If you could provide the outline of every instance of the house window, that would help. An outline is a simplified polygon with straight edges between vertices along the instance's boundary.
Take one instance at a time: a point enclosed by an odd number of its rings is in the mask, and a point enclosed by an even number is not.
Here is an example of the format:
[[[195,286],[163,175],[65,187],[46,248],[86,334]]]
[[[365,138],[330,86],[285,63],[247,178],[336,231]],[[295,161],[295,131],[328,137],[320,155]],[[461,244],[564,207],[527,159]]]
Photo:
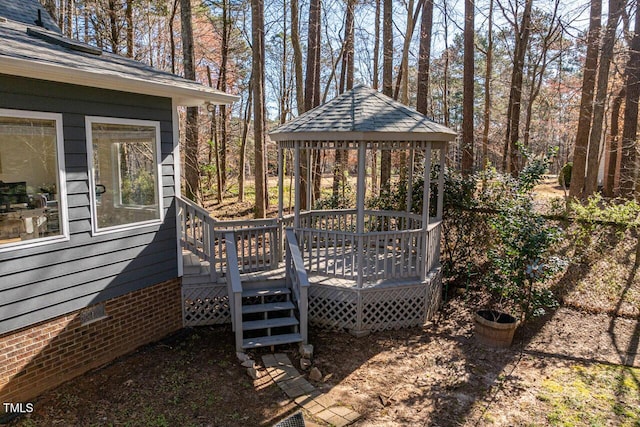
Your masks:
[[[162,218],[162,202],[160,182],[160,147],[159,124],[156,122],[87,117],[88,147],[91,186],[93,227],[94,233],[113,231],[126,228],[159,223]]]
[[[0,109],[0,251],[16,246],[23,246],[67,237],[63,205],[66,199],[64,180],[64,166],[62,128],[62,119],[60,114],[42,113]]]

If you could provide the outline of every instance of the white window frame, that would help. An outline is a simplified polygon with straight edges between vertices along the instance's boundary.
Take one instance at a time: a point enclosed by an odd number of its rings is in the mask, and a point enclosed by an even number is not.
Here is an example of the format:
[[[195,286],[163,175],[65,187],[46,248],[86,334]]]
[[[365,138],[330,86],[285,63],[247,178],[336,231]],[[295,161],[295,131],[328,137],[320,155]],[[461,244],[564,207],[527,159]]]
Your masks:
[[[100,235],[160,225],[164,220],[163,188],[162,183],[161,145],[160,122],[155,121],[94,116],[85,116],[87,157],[89,177],[89,189],[91,208],[92,235]],[[125,224],[101,228],[98,227],[97,208],[97,198],[95,188],[95,168],[93,162],[93,139],[92,124],[104,124],[142,126],[151,127],[155,128],[157,188],[157,193],[159,214],[159,218],[151,220]]]
[[[70,239],[68,220],[67,189],[65,161],[64,154],[64,143],[62,114],[23,110],[3,109],[0,108],[0,116],[5,117],[31,119],[50,120],[55,122],[56,146],[57,174],[58,198],[58,210],[60,225],[60,234],[56,236],[50,236],[27,240],[19,242],[0,244],[0,253],[5,252],[29,248],[66,241]]]

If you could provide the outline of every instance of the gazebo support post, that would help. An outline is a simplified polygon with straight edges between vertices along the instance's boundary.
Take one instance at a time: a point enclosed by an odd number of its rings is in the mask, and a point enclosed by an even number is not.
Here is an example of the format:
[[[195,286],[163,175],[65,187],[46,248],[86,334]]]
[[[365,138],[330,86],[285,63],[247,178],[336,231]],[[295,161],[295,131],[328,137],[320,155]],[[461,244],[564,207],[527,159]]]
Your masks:
[[[300,180],[301,176],[300,171],[300,142],[296,141],[294,144],[294,167],[295,183],[294,216],[294,228],[296,229],[300,228],[300,205],[301,201],[300,192]]]
[[[284,177],[284,172],[283,170],[285,166],[284,157],[284,149],[278,144],[278,210],[277,223],[279,228],[277,236],[277,262],[281,262],[283,258],[284,241],[283,224],[282,220],[283,216],[283,201],[284,187],[283,183]]]
[[[421,268],[421,281],[425,280],[428,272],[429,260],[428,261],[429,236],[428,232],[429,228],[430,191],[430,185],[431,153],[431,143],[427,143],[425,151],[424,183],[423,190],[423,201],[422,222],[423,238],[424,240],[422,246],[423,255],[422,257],[424,264],[423,268]]]
[[[357,200],[356,202],[357,208],[356,229],[358,238],[357,259],[357,275],[356,280],[358,288],[362,288],[364,271],[364,219],[366,184],[366,152],[367,144],[361,143],[358,147],[358,170],[357,193]]]
[[[284,172],[283,170],[285,166],[284,157],[284,151],[283,149],[279,144],[278,149],[278,217],[280,220],[283,216],[283,201],[284,187],[283,183],[284,177]]]
[[[443,146],[440,150],[439,168],[438,187],[437,217],[438,221],[442,221],[443,217],[443,207],[444,185],[445,172],[444,170],[445,166],[445,162],[446,150]]]
[[[313,189],[312,180],[312,172],[313,168],[312,159],[312,150],[307,146],[306,150],[307,164],[307,168],[306,172],[307,176],[306,183],[306,190],[307,190],[306,194],[307,198],[306,203],[306,209],[309,213],[312,208],[312,187]]]
[[[412,200],[413,184],[414,166],[414,162],[415,152],[413,143],[411,143],[409,151],[409,156],[408,163],[409,161],[408,176],[407,187],[406,208],[406,212],[410,215],[412,208]],[[408,215],[405,220],[404,229],[408,229],[410,221]]]

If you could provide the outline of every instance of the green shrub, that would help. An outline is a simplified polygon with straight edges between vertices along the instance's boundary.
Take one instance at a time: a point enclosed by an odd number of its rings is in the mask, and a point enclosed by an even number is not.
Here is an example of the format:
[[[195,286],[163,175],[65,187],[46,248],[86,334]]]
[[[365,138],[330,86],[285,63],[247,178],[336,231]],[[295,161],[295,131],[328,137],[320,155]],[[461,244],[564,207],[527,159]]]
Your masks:
[[[567,162],[569,163],[564,164],[560,171],[559,175],[558,176],[558,184],[563,187],[568,188],[569,187],[571,182],[572,166],[572,162]]]

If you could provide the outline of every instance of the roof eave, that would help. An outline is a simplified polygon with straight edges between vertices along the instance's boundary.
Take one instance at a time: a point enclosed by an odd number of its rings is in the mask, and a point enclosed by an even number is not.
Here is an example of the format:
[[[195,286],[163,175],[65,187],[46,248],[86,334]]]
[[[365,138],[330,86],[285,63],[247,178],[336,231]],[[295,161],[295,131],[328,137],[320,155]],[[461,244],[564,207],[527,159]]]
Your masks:
[[[350,132],[340,131],[332,132],[328,131],[316,132],[281,132],[275,131],[269,134],[270,139],[274,141],[365,141],[369,142],[416,141],[439,142],[450,142],[456,139],[457,134],[453,131],[443,132],[378,132],[374,131],[364,132]]]
[[[101,74],[94,71],[82,70],[44,62],[9,57],[0,55],[0,73],[18,76],[98,88],[170,98],[175,100],[177,105],[189,107],[202,105],[206,103],[219,104],[231,104],[239,100],[238,96],[218,92],[208,91],[204,85],[201,89],[194,89],[170,85],[166,83],[107,74]]]

